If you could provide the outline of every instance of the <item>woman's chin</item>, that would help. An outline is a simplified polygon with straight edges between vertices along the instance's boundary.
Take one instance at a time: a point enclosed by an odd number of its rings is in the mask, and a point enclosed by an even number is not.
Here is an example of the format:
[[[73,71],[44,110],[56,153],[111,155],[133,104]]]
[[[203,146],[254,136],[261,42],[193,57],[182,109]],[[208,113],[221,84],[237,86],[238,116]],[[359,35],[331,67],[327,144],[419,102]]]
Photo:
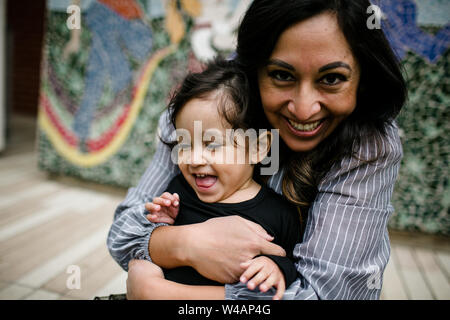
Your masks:
[[[280,134],[281,137],[289,149],[295,152],[306,152],[310,151],[316,147],[319,144],[320,140],[318,139],[301,139],[289,133],[285,135]]]

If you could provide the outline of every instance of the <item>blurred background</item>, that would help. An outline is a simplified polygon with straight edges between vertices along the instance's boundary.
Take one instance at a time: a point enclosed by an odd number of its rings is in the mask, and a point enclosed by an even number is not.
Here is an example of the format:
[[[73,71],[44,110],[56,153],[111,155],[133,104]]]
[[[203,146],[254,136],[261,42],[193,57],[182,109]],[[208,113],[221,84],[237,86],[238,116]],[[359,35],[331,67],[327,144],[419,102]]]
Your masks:
[[[157,141],[157,121],[174,86],[189,71],[199,70],[202,63],[218,54],[228,55],[234,51],[236,27],[250,0],[6,0],[0,3],[0,299],[90,299],[94,297],[125,292],[126,273],[113,261],[106,248],[106,238],[116,206],[124,199],[128,187],[135,185],[151,160]],[[392,250],[382,289],[382,299],[450,299],[450,191],[449,176],[450,102],[449,57],[450,37],[450,0],[386,0],[372,2],[382,7],[383,17],[380,22],[403,65],[408,82],[409,100],[398,119],[405,154],[393,198],[395,212],[389,222]]]

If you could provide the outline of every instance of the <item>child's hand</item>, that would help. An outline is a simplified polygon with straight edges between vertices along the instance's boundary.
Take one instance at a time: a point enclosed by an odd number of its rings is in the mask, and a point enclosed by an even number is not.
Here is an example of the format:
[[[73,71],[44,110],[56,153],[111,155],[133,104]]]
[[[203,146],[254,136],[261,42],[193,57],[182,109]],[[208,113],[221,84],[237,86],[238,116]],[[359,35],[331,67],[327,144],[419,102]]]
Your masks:
[[[173,224],[178,214],[179,208],[179,203],[180,199],[177,193],[172,194],[165,192],[159,197],[154,198],[152,202],[145,204],[145,208],[151,213],[146,216],[148,220],[154,223],[162,223]]]
[[[247,286],[250,290],[254,290],[259,285],[260,292],[266,292],[272,287],[276,287],[277,289],[276,293],[273,298],[273,300],[279,300],[282,298],[285,291],[285,281],[284,276],[277,264],[267,257],[260,256],[240,264],[242,267],[246,269],[240,277],[240,281],[245,284],[248,280]]]

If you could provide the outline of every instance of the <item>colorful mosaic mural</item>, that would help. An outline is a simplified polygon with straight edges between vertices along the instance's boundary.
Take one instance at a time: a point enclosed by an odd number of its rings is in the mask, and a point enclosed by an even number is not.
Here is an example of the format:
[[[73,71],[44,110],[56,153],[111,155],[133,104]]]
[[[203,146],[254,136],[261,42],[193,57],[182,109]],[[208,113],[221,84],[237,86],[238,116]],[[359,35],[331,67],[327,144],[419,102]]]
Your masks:
[[[48,4],[48,18],[42,69],[39,114],[39,166],[47,171],[75,176],[103,183],[125,186],[135,185],[151,159],[157,140],[157,121],[166,104],[171,91],[188,70],[199,68],[202,62],[215,56],[219,50],[225,54],[232,51],[233,29],[237,24],[238,11],[242,13],[243,4],[249,1],[226,1],[170,0],[100,0],[82,1],[50,0]],[[74,18],[67,8],[74,3],[79,5],[81,22],[80,29],[69,29],[69,20]],[[225,27],[214,28],[215,24]]]
[[[239,18],[251,0],[84,0],[80,1],[60,0],[48,0],[47,30],[42,67],[39,119],[39,166],[47,171],[74,176],[103,183],[127,187],[135,185],[151,159],[157,142],[157,120],[165,106],[171,91],[188,70],[197,70],[202,62],[214,57],[219,51],[226,54],[233,52],[234,31],[239,22]],[[393,201],[396,211],[390,221],[391,228],[450,235],[449,139],[450,135],[449,94],[450,0],[383,0],[373,2],[381,7],[383,13],[382,26],[397,54],[402,59],[408,81],[409,101],[398,120],[401,130],[405,154]],[[81,7],[81,28],[70,30],[67,23],[70,14],[66,10],[73,3]]]

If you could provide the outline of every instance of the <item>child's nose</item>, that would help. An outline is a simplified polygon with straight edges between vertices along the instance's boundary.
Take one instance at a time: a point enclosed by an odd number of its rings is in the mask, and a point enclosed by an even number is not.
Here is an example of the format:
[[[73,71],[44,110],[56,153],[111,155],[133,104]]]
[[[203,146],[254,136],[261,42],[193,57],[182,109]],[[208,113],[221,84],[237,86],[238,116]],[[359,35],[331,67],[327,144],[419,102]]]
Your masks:
[[[192,152],[191,163],[192,166],[199,166],[204,165],[207,163],[203,152],[203,148],[193,148]]]

